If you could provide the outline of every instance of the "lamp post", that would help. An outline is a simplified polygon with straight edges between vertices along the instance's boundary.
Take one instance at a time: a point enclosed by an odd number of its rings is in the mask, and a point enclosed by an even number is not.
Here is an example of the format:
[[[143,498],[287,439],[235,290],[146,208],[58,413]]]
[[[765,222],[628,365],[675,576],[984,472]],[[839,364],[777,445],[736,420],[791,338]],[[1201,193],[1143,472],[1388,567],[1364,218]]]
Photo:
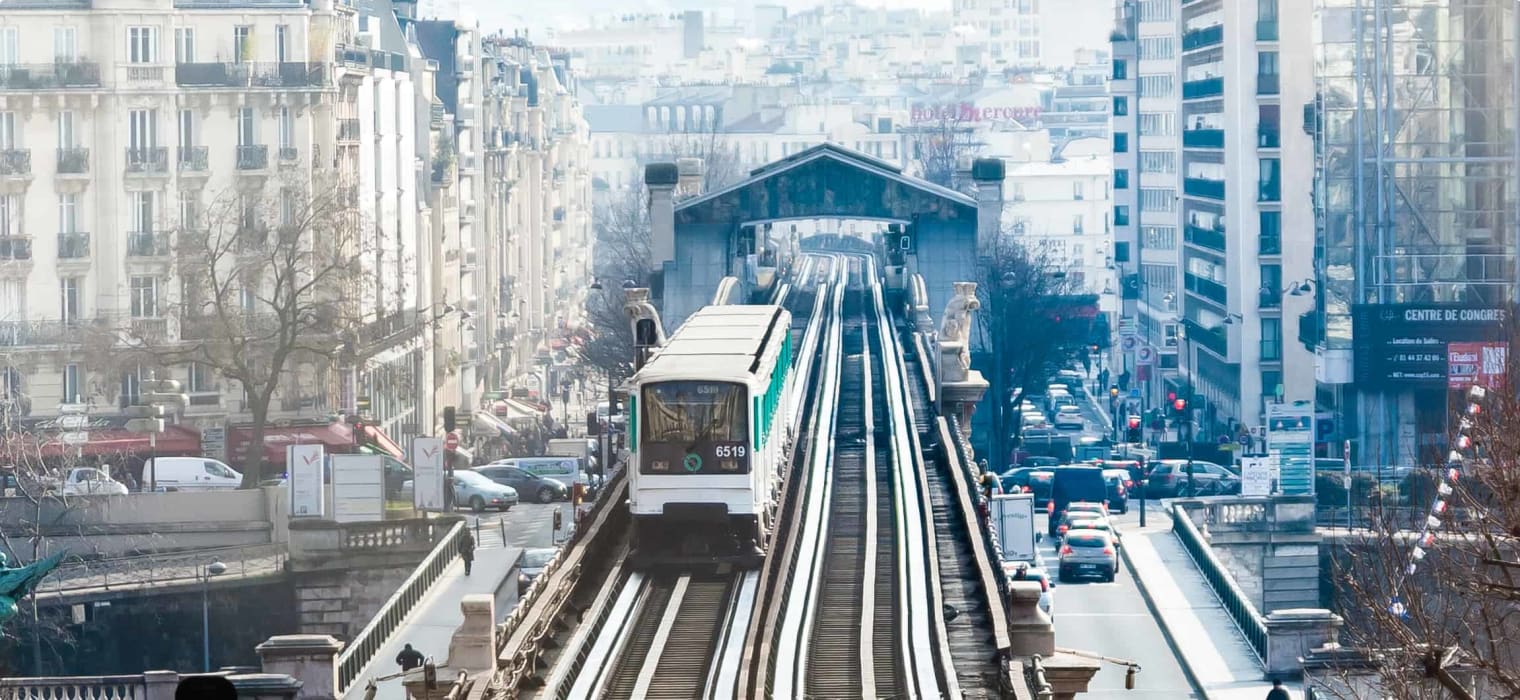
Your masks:
[[[1120,391],[1117,385],[1109,387],[1110,408],[1109,415],[1114,434],[1114,444],[1120,443],[1120,436],[1117,412],[1117,404]]]
[[[202,567],[201,575],[203,606],[203,671],[209,673],[211,669],[209,617],[209,581],[210,577],[226,573],[227,565],[219,561],[215,561]]]

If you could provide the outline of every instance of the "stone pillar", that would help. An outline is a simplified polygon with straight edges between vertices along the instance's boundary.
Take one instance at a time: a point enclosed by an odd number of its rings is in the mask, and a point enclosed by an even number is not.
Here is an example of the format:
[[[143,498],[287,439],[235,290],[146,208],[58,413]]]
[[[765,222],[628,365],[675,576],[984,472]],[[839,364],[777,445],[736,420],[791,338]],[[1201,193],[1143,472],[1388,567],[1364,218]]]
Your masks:
[[[482,672],[492,670],[496,664],[495,604],[493,596],[485,594],[471,594],[463,597],[459,604],[465,618],[451,639],[448,656],[448,664],[451,671],[465,670],[472,672]]]
[[[977,253],[979,257],[991,257],[995,251],[997,239],[1001,232],[1001,217],[1003,209],[1003,184],[1005,176],[1005,163],[999,158],[979,158],[972,165],[972,176],[976,184],[977,218]]]
[[[1014,656],[1027,657],[1037,655],[1049,657],[1055,654],[1055,632],[1052,620],[1038,607],[1042,591],[1040,583],[1032,581],[1011,581],[1007,609],[1010,643],[1010,653]]]
[[[680,178],[677,163],[650,163],[645,169],[645,183],[649,192],[648,208],[651,231],[651,251],[650,270],[657,273],[663,270],[664,263],[674,259],[674,192]]]
[[[308,635],[298,634],[273,636],[256,647],[265,673],[289,676],[301,682],[302,686],[295,700],[335,700],[338,681],[336,659],[344,644],[329,635]]]
[[[145,691],[144,700],[174,700],[180,675],[174,671],[145,671],[143,677],[145,685]]]
[[[1265,617],[1267,633],[1267,649],[1265,664],[1268,676],[1297,677],[1302,673],[1301,658],[1309,657],[1313,651],[1338,640],[1338,629],[1343,625],[1343,619],[1329,610],[1301,608],[1275,611]]]
[[[702,185],[704,174],[704,164],[703,159],[692,157],[678,159],[676,163],[678,176],[677,191],[677,196],[682,198],[700,196],[702,192]]]

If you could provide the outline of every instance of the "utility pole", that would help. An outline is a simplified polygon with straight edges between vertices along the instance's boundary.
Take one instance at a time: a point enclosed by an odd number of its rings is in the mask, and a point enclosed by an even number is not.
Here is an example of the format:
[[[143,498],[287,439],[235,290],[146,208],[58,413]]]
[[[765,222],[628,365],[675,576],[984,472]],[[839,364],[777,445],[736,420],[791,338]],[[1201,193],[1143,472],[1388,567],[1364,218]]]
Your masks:
[[[149,466],[145,469],[149,492],[156,491],[156,459],[157,436],[164,432],[166,425],[165,416],[171,416],[183,410],[188,404],[188,396],[183,393],[180,382],[173,380],[157,380],[151,376],[141,382],[138,404],[126,407],[125,413],[129,419],[126,425],[128,431],[149,436],[150,446]]]

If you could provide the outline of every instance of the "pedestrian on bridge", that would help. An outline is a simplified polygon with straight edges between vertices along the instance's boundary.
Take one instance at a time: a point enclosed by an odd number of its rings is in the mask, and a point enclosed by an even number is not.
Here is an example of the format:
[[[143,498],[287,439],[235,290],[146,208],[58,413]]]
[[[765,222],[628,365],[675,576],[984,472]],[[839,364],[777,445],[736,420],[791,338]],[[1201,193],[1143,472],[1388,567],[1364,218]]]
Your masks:
[[[415,668],[422,666],[425,660],[423,655],[409,644],[404,644],[404,649],[400,652],[396,658],[396,662],[402,667],[402,672],[407,672]]]
[[[470,575],[474,558],[474,554],[476,543],[469,529],[467,527],[462,533],[459,543],[459,551],[464,564],[464,569],[466,576]]]
[[[1291,700],[1290,693],[1284,688],[1281,679],[1273,679],[1272,684],[1272,688],[1267,695],[1266,700]]]

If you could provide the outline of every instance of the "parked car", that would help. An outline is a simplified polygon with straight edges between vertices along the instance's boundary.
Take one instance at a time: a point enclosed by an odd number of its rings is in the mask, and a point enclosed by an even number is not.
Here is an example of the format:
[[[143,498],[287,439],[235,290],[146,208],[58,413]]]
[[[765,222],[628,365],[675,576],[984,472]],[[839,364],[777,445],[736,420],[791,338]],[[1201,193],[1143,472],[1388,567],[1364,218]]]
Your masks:
[[[1083,502],[1092,503],[1101,503],[1107,501],[1107,487],[1103,479],[1101,470],[1095,467],[1070,465],[1055,468],[1049,510],[1048,534],[1053,536],[1061,518],[1070,504]]]
[[[161,491],[200,491],[237,489],[241,485],[242,475],[221,461],[202,457],[157,457],[149,459],[144,465],[141,483],[145,489],[152,488]]]
[[[1059,551],[1058,580],[1064,582],[1079,577],[1097,577],[1106,582],[1112,582],[1117,572],[1118,563],[1116,547],[1110,533],[1104,531],[1083,529],[1068,532]]]
[[[566,500],[570,498],[571,490],[568,485],[557,479],[541,476],[515,466],[497,465],[487,465],[475,468],[475,471],[498,483],[511,487],[520,494],[524,494],[540,503],[548,503],[558,500]]]
[[[414,478],[414,473],[412,467],[388,455],[383,455],[385,493],[387,498],[395,500],[400,497],[401,488],[403,483]]]
[[[454,493],[454,504],[459,505],[466,505],[476,512],[481,512],[490,507],[505,512],[517,504],[519,499],[518,492],[511,487],[496,483],[482,474],[467,470],[456,470],[453,474],[452,484]]]
[[[1167,459],[1154,463],[1145,485],[1147,497],[1162,498],[1183,496],[1224,495],[1239,493],[1241,485],[1239,475],[1215,463],[1193,460],[1192,486],[1190,491],[1187,470],[1187,460]]]
[[[1129,486],[1132,482],[1128,471],[1124,469],[1106,468],[1102,472],[1108,488],[1108,504],[1110,511],[1122,514],[1128,512],[1128,502]]]
[[[50,480],[48,486],[49,490],[59,490],[65,496],[80,495],[125,495],[129,492],[126,486],[113,478],[105,471],[91,467],[72,468],[61,480]]]
[[[519,588],[519,595],[525,593],[532,583],[543,571],[559,550],[553,546],[548,548],[530,548],[525,550],[520,561],[518,582]]]
[[[1037,581],[1041,586],[1041,594],[1039,602],[1040,609],[1053,618],[1053,594],[1052,589],[1054,585],[1050,580],[1048,573],[1035,562],[1013,561],[1004,561],[1002,570],[1009,581]],[[1022,573],[1018,570],[1024,566]]]

